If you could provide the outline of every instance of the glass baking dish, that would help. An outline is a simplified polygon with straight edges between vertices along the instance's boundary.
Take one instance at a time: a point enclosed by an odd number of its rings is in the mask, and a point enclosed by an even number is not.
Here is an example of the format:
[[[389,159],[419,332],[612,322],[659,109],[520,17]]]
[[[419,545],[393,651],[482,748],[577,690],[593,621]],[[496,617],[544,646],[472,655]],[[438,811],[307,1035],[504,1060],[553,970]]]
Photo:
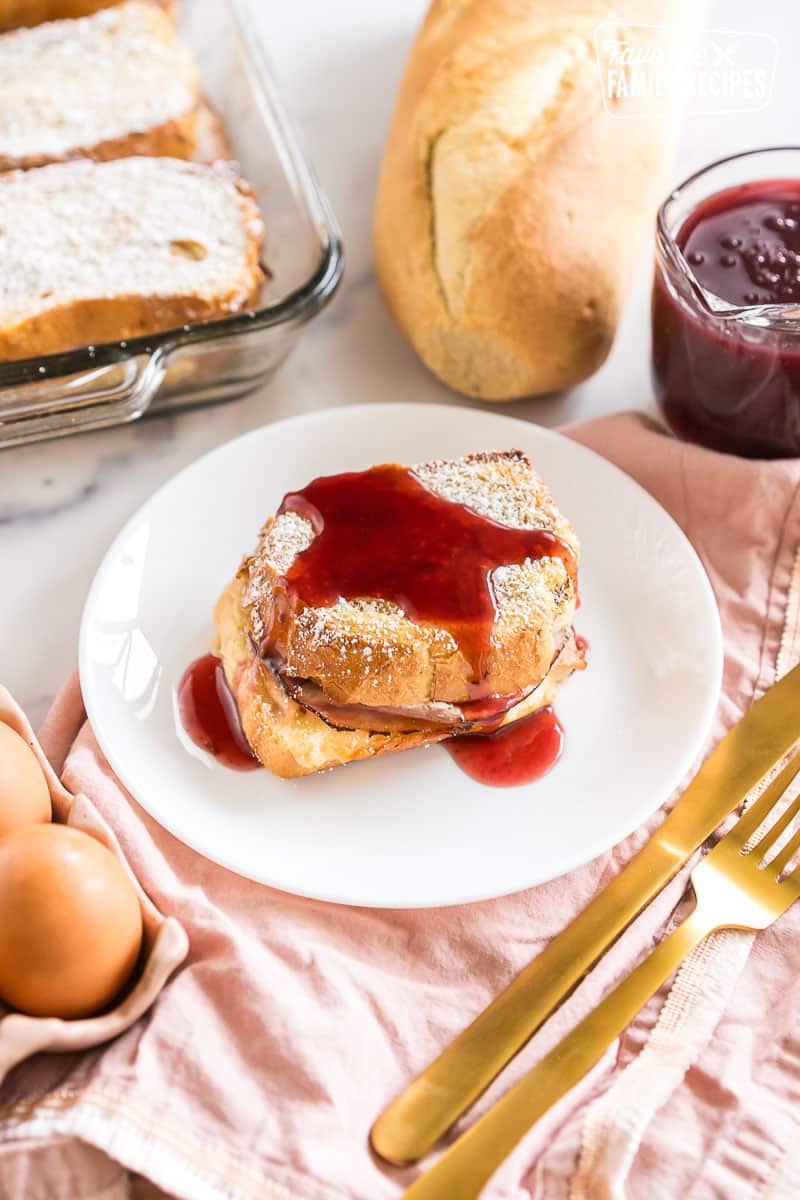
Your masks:
[[[143,417],[236,398],[262,383],[288,355],[304,326],[331,298],[341,278],[343,262],[340,232],[327,200],[297,142],[267,68],[257,20],[246,0],[191,0],[183,5],[178,29],[196,56],[203,92],[221,118],[241,175],[255,189],[266,225],[264,262],[268,272],[259,309],[209,322],[173,329],[133,340],[99,344],[45,357],[0,363],[0,446],[14,445],[128,422]]]

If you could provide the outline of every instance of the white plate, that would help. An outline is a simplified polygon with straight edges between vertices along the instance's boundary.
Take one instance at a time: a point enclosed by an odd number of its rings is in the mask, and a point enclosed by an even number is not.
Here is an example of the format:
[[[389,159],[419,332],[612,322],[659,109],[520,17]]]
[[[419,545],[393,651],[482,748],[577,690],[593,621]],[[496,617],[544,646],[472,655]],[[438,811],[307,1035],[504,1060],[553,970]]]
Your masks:
[[[244,876],[302,895],[358,905],[416,907],[454,904],[508,894],[571,870],[616,843],[655,810],[687,771],[703,744],[717,701],[723,664],[719,619],[711,588],[693,549],[670,516],[631,479],[588,449],[529,423],[474,409],[407,404],[348,407],[305,415],[258,429],[206,455],[165,484],[126,525],[109,550],[90,589],[81,629],[80,676],[87,711],[100,745],[120,778],[144,807],[173,834],[199,852]],[[565,755],[549,776],[530,786],[490,790],[468,779],[440,746],[398,754],[294,781],[280,781],[264,771],[239,774],[221,767],[187,740],[176,720],[176,686],[188,662],[211,646],[214,601],[284,494],[318,475],[361,468],[387,460],[409,463],[511,446],[528,452],[582,538],[580,631],[592,645],[589,669],[564,685],[557,707],[567,735]]]

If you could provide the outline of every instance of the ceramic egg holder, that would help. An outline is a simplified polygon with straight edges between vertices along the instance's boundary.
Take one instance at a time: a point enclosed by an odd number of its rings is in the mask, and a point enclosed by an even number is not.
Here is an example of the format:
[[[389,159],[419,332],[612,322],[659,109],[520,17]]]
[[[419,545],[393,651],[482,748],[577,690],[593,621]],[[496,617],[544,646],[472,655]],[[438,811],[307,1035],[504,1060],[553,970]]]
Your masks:
[[[113,832],[87,796],[73,795],[64,788],[47,759],[27,719],[8,691],[0,685],[0,720],[21,735],[35,753],[48,784],[55,822],[68,824],[98,839],[118,858],[136,889],[143,918],[143,937],[140,961],[132,983],[116,1006],[93,1017],[71,1020],[35,1017],[9,1010],[0,1002],[0,1084],[11,1068],[32,1054],[43,1051],[74,1051],[89,1048],[110,1040],[129,1028],[153,1003],[171,974],[187,956],[189,944],[185,930],[176,919],[163,916],[149,899],[136,879]]]

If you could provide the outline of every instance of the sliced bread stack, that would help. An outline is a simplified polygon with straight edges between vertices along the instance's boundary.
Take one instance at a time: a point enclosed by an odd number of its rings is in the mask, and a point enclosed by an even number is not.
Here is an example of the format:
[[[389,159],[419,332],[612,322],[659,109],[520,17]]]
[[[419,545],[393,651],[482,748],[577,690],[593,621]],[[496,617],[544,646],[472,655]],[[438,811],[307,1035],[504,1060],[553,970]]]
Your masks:
[[[5,282],[0,298],[0,361],[62,352],[82,345],[121,340],[185,324],[211,320],[257,305],[264,276],[259,264],[264,230],[252,191],[229,167],[193,162],[215,125],[201,97],[194,62],[162,6],[146,0],[128,0],[80,18],[52,21],[0,35],[0,271]]]

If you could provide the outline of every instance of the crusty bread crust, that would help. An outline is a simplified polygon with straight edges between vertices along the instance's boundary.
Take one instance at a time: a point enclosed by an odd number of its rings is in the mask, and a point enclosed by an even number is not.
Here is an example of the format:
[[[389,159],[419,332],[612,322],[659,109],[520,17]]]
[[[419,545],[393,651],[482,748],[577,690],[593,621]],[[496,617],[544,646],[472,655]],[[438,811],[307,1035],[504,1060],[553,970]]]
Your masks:
[[[30,169],[46,165],[55,161],[63,162],[78,159],[91,159],[97,161],[105,161],[134,156],[169,157],[187,160],[201,161],[198,151],[198,133],[200,126],[200,112],[197,107],[180,116],[143,131],[130,132],[123,137],[109,140],[73,149],[55,159],[43,154],[29,154],[13,158],[0,155],[0,173],[16,169]]]
[[[471,668],[448,631],[415,624],[393,604],[367,598],[320,609],[306,607],[286,630],[286,674],[314,681],[336,702],[407,707],[430,703],[463,703],[470,698]],[[486,669],[487,689],[500,696],[527,689],[547,674],[560,632],[571,626],[576,600],[573,584],[561,558],[550,557],[496,570],[492,577],[497,613]],[[526,456],[516,451],[468,456],[453,463],[437,462],[414,468],[425,484],[446,497],[463,502],[481,513],[508,525],[550,530],[579,557],[579,545],[575,532],[554,504],[552,496]],[[311,537],[310,526],[292,515],[269,519],[262,530],[255,553],[244,560],[239,571],[252,638],[257,645],[271,625],[275,586],[297,551],[305,548]]]
[[[60,353],[77,347],[130,339],[191,324],[212,321],[255,306],[259,303],[261,280],[260,274],[251,293],[244,301],[222,293],[212,301],[190,296],[151,296],[137,295],[83,300],[50,308],[16,326],[0,329],[0,361],[9,361]]]
[[[690,0],[569,0],[555,5],[539,0],[434,0],[415,44],[402,80],[380,175],[374,218],[374,253],[381,292],[401,332],[436,376],[460,391],[489,401],[536,395],[570,387],[596,370],[607,356],[644,236],[654,218],[671,153],[676,119],[623,120],[624,102],[613,116],[604,111],[593,42],[601,20],[673,27],[692,16]]]
[[[223,592],[215,611],[216,634],[215,647],[222,660],[228,682],[236,700],[245,736],[259,759],[274,774],[286,778],[300,776],[350,762],[441,740],[448,732],[443,729],[442,734],[372,734],[366,731],[335,729],[291,699],[255,652],[249,638],[249,623],[243,604],[243,582],[234,578]]]
[[[352,762],[443,741],[452,733],[447,727],[434,731],[382,734],[333,727],[316,714],[292,700],[253,648],[248,614],[244,604],[244,580],[235,577],[228,585],[217,603],[215,614],[215,650],[222,660],[227,680],[236,701],[244,733],[257,758],[274,774],[283,778],[295,778]],[[554,670],[531,696],[508,715],[504,723],[509,723],[553,702],[558,684],[565,674]]]

